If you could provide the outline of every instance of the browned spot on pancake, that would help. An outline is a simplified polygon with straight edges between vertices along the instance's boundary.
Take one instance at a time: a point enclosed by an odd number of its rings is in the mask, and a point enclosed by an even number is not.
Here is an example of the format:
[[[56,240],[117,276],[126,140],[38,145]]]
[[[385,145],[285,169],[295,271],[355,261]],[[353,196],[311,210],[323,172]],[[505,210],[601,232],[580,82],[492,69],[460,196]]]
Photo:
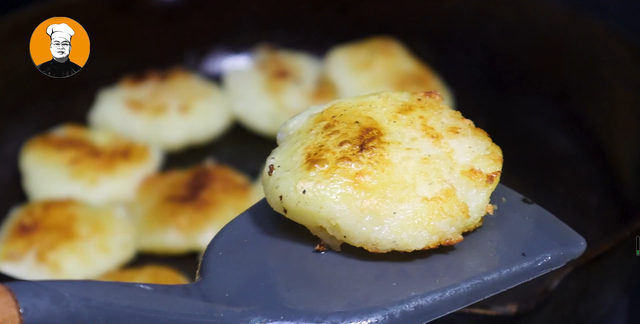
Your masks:
[[[307,156],[306,160],[306,164],[308,167],[309,170],[311,165],[313,167],[316,169],[326,169],[328,165],[328,161],[326,159],[320,158],[318,157],[320,153],[316,152],[312,154]]]
[[[425,135],[430,138],[434,140],[438,140],[442,139],[442,135],[435,129],[429,125],[425,122],[424,121],[421,125],[422,130]]]
[[[145,228],[172,228],[187,232],[203,230],[212,223],[219,222],[221,226],[247,208],[251,192],[251,183],[245,175],[225,165],[208,163],[181,170],[170,170],[153,176],[146,179],[141,186],[138,195],[137,206],[144,209],[138,210],[141,214]]]
[[[462,129],[460,127],[452,126],[450,127],[448,127],[447,131],[450,133],[456,134],[460,134],[460,133]]]
[[[207,167],[197,167],[189,174],[182,192],[171,194],[167,197],[167,200],[178,203],[191,203],[198,200],[209,184],[215,180],[215,176]]]
[[[105,228],[103,224],[105,215],[101,215],[104,211],[70,200],[53,200],[49,201],[33,202],[24,206],[11,224],[7,235],[1,243],[2,249],[0,259],[10,261],[18,261],[33,252],[36,262],[46,265],[55,271],[60,269],[60,261],[56,254],[60,248],[80,245],[84,240],[95,239],[103,234]],[[84,218],[79,214],[93,213],[96,217]]]
[[[491,214],[489,215],[493,215],[494,211],[494,205],[490,204],[488,204],[486,208],[486,213]]]
[[[461,174],[467,178],[473,180],[473,181],[478,183],[482,182],[486,182],[488,179],[489,174],[486,174],[480,170],[473,168],[467,170],[461,171]]]
[[[439,243],[443,246],[451,246],[463,241],[463,237],[461,236],[453,238],[446,238],[444,239]]]
[[[186,103],[182,103],[179,107],[179,113],[184,114],[188,114],[191,110],[191,105],[190,105]]]
[[[491,173],[490,173],[486,175],[486,180],[487,184],[493,184],[495,180],[495,179],[499,177],[501,173],[501,171],[496,171]]]
[[[444,100],[443,99],[440,93],[436,90],[431,90],[433,91],[429,91],[420,93],[421,96],[426,97],[440,101]]]
[[[272,175],[275,170],[273,163],[272,165],[271,163],[268,167],[269,171],[268,169],[268,176],[272,176]]]
[[[335,98],[337,94],[337,90],[334,84],[328,80],[327,75],[322,75],[319,80],[317,85],[311,96],[311,102],[314,104],[320,104],[325,103]]]
[[[299,73],[292,64],[289,63],[285,56],[275,48],[269,45],[260,45],[257,50],[257,59],[256,66],[266,77],[266,88],[273,94],[278,94],[282,92],[286,85],[288,83],[299,78]]]
[[[292,73],[286,69],[282,67],[279,67],[272,72],[272,77],[275,79],[285,79]]]
[[[28,235],[33,232],[37,230],[38,230],[38,224],[34,223],[27,219],[18,223],[16,226],[16,230],[17,234],[21,236]]]
[[[283,205],[282,209],[283,207],[283,211],[285,215],[289,212],[287,210]]]
[[[361,129],[357,138],[358,139],[357,146],[359,148],[358,153],[372,152],[378,148],[377,146],[380,145],[383,134],[381,128],[375,127],[366,127]]]
[[[370,105],[365,101],[356,106],[346,103],[339,103],[327,108],[312,120],[311,132],[315,134],[314,139],[304,148],[304,166],[307,171],[320,171],[337,175],[357,182],[366,180],[371,173],[383,172],[390,163],[388,156],[388,148],[390,144],[385,139],[384,127],[362,109],[366,109]],[[352,168],[353,164],[363,165],[362,170],[358,171]],[[332,133],[339,130],[338,134]]]
[[[421,197],[422,202],[421,206],[424,210],[428,210],[443,215],[449,215],[453,217],[468,219],[470,218],[468,205],[460,200],[457,196],[457,189],[451,185],[442,189],[434,195],[430,197]]]
[[[255,53],[256,67],[261,74],[265,76],[265,87],[272,97],[278,103],[278,107],[286,108],[286,104],[281,96],[286,88],[297,85],[301,81],[305,71],[302,71],[297,59],[292,59],[291,55],[297,54],[280,50],[269,44],[262,44],[256,47]],[[326,103],[336,97],[336,89],[334,84],[330,82],[326,76],[321,75],[313,88],[306,90],[309,101],[311,105]],[[295,109],[300,109],[296,106]]]
[[[353,185],[358,186],[370,184],[373,173],[384,173],[391,163],[388,156],[390,143],[386,141],[383,126],[365,112],[360,110],[368,106],[368,102],[362,102],[363,107],[353,107],[348,104],[339,103],[326,109],[311,121],[310,130],[314,139],[304,149],[304,168],[308,171],[321,172],[338,176],[351,181]]]
[[[322,127],[322,131],[326,132],[330,130],[334,130],[339,124],[340,126],[340,122],[337,121],[332,119],[332,120],[328,122]]]
[[[349,145],[351,145],[351,142],[348,140],[345,140],[341,141],[338,145],[339,147],[343,147]]]
[[[424,92],[412,93],[412,101],[403,103],[396,108],[397,116],[402,116],[408,126],[412,127],[424,134],[426,138],[430,138],[434,140],[440,140],[443,136],[440,131],[431,126],[431,120],[438,119],[438,115],[441,113],[442,109],[439,105],[429,98],[437,96],[437,92],[427,92],[427,96]],[[427,98],[427,100],[419,100],[422,98]],[[417,141],[417,138],[412,139]],[[393,119],[391,122],[395,122]]]
[[[326,244],[325,245],[322,241],[318,243],[317,243],[316,247],[315,245],[314,251],[319,252],[324,252],[328,251],[328,248]]]
[[[125,103],[130,110],[138,112],[142,110],[144,108],[144,104],[139,100],[137,99],[131,98],[125,101],[127,102]]]
[[[409,104],[403,104],[398,107],[397,112],[400,115],[409,115],[415,112],[416,112],[417,108],[415,104],[411,103],[407,103]]]
[[[43,159],[52,159],[63,165],[72,167],[71,172],[78,177],[94,174],[116,173],[120,168],[127,168],[145,163],[149,158],[150,151],[147,147],[110,134],[109,140],[99,144],[94,140],[90,138],[90,131],[87,127],[70,124],[64,126],[60,131],[47,133],[29,140],[25,147],[26,151],[41,155]]]
[[[337,159],[337,163],[340,165],[349,165],[353,163],[353,161],[350,157],[344,156]]]
[[[491,161],[492,161],[501,165],[503,164],[503,156],[502,158],[501,153],[496,154],[492,153],[490,157]],[[501,155],[498,155],[499,154]]]
[[[146,102],[133,98],[128,98],[125,102],[127,108],[133,112],[145,114],[151,116],[159,116],[164,114],[167,112],[168,108],[164,103],[160,103],[151,101],[151,100]]]

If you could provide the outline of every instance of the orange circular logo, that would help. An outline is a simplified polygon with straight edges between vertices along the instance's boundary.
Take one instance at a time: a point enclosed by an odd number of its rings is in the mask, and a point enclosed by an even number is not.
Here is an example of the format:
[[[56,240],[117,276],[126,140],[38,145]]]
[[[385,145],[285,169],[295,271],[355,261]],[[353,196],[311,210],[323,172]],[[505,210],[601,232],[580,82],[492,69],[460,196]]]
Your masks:
[[[88,35],[83,27],[77,21],[64,17],[52,17],[42,22],[33,32],[30,43],[30,51],[32,59],[37,69],[44,74],[54,78],[64,78],[69,77],[79,72],[86,63],[88,59],[90,50],[90,43]]]

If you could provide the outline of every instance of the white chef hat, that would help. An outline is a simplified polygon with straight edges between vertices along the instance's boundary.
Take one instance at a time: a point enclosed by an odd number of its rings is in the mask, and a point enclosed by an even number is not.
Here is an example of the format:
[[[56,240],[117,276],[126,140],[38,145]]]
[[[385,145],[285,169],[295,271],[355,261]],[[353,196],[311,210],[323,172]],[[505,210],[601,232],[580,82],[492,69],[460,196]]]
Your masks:
[[[49,25],[47,29],[47,33],[51,38],[52,39],[57,37],[61,37],[66,39],[69,41],[71,40],[71,36],[75,34],[74,30],[65,23],[60,23],[62,24],[55,24]]]

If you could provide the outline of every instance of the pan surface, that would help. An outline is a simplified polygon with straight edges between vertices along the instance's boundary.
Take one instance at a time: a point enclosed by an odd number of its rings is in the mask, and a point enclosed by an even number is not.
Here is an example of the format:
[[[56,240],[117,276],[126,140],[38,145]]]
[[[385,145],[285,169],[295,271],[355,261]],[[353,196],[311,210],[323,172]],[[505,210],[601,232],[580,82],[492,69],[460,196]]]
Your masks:
[[[454,90],[458,109],[491,135],[505,154],[503,183],[533,200],[569,225],[586,239],[589,247],[577,265],[604,250],[630,229],[638,226],[638,218],[632,216],[638,205],[638,161],[640,142],[640,93],[640,48],[581,15],[541,1],[479,3],[458,0],[421,2],[416,1],[372,2],[366,7],[357,2],[343,2],[327,5],[326,1],[280,1],[276,4],[256,1],[204,2],[188,1],[166,2],[146,0],[101,2],[63,1],[39,5],[6,17],[0,24],[0,42],[14,45],[3,49],[3,63],[0,68],[0,184],[4,190],[0,198],[0,214],[24,200],[16,165],[19,148],[27,138],[52,126],[68,121],[83,122],[97,90],[118,80],[122,75],[157,68],[183,65],[213,78],[218,76],[215,62],[224,56],[242,52],[261,41],[322,54],[334,44],[381,33],[395,35],[438,71]],[[28,41],[35,26],[51,16],[68,16],[82,24],[91,38],[91,56],[78,75],[62,80],[48,78],[35,69],[29,56]],[[165,167],[187,167],[210,155],[255,177],[264,160],[276,144],[236,126],[218,141],[170,157]],[[489,314],[508,314],[527,309],[552,289],[572,265],[475,305],[466,310]],[[198,260],[195,255],[171,258],[140,256],[132,264],[160,262],[178,267],[187,274],[194,275]]]

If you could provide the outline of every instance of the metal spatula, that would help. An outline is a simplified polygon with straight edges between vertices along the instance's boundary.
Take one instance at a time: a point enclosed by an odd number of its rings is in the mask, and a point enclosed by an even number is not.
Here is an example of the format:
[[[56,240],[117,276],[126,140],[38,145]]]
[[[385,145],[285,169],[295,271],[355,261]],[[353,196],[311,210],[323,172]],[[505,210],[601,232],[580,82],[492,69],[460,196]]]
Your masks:
[[[427,322],[560,267],[581,254],[587,246],[584,239],[570,228],[539,206],[500,184],[492,196],[492,203],[498,207],[494,214],[485,216],[484,225],[465,236],[464,241],[452,247],[412,253],[372,254],[360,249],[345,246],[342,252],[313,252],[317,241],[307,229],[274,212],[264,199],[231,222],[213,239],[204,255],[196,283],[174,286],[88,281],[54,281],[12,282],[5,284],[13,293],[19,305],[24,324],[113,323],[142,323],[147,324],[184,323],[399,323],[406,324]],[[13,310],[6,306],[1,312],[7,314]]]

